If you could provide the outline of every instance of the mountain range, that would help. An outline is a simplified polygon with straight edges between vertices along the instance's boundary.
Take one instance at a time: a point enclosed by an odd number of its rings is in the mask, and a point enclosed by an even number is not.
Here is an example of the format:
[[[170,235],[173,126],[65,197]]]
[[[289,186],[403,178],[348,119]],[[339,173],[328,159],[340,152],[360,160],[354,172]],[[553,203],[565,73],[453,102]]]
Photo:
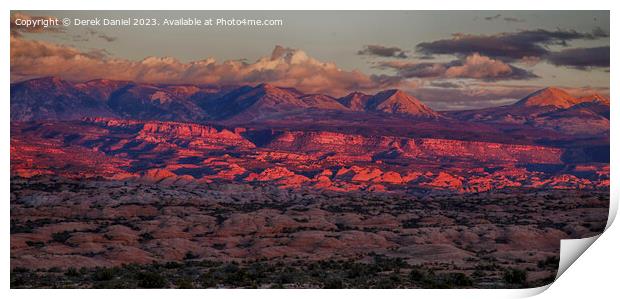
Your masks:
[[[47,77],[16,83],[11,86],[11,119],[15,121],[50,119],[76,119],[95,116],[112,116],[126,118],[189,121],[220,120],[232,119],[245,121],[275,116],[279,113],[311,109],[330,110],[381,112],[428,118],[436,118],[440,115],[414,97],[400,90],[386,90],[373,95],[368,95],[356,92],[341,98],[318,94],[305,94],[292,88],[283,88],[264,83],[256,86],[224,87],[208,87],[192,85],[176,85],[142,84],[127,81],[93,80],[81,83],[72,83],[56,77]]]
[[[577,98],[560,89],[551,87],[537,91],[510,105],[465,111],[435,111],[415,97],[401,90],[385,90],[373,95],[355,92],[340,98],[319,94],[305,94],[293,88],[280,87],[265,83],[254,86],[217,86],[150,84],[100,79],[83,82],[71,82],[55,77],[46,77],[11,84],[11,121],[52,120],[73,120],[85,117],[106,117],[127,119],[199,122],[220,122],[228,124],[238,124],[276,121],[280,119],[298,119],[313,115],[317,117],[343,120],[365,118],[369,115],[431,121],[444,121],[449,120],[482,123],[515,124],[549,129],[567,134],[586,135],[607,133],[609,129],[609,100],[598,94]]]

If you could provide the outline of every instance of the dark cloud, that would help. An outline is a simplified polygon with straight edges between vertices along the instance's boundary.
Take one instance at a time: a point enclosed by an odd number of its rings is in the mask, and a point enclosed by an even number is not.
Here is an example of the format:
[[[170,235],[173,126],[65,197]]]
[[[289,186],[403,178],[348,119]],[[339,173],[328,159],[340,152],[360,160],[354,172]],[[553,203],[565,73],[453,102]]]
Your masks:
[[[367,55],[383,57],[400,58],[407,58],[406,51],[405,51],[398,47],[390,47],[379,45],[367,45],[361,50],[356,53],[359,55]]]
[[[380,62],[377,67],[381,69],[388,69],[395,70],[399,76],[406,78],[434,78],[442,76],[444,74],[450,63],[435,63],[431,62],[425,63],[417,63],[388,61],[389,62]]]
[[[528,71],[503,62],[499,60],[491,58],[475,53],[462,59],[446,62],[430,62],[418,63],[395,61],[382,62],[378,64],[378,68],[395,70],[397,75],[406,78],[462,78],[479,79],[488,81],[507,80],[522,80],[536,78],[536,75]]]
[[[117,37],[110,36],[104,33],[96,33],[96,37],[97,37],[104,40],[108,42],[112,42],[118,39],[117,38]]]
[[[484,17],[485,20],[489,20],[488,21],[497,19],[501,17],[501,14],[496,14],[498,15]]]
[[[592,67],[610,67],[610,46],[601,46],[603,47],[583,48],[577,48],[567,49],[557,52],[553,52],[546,56],[546,59],[552,64],[559,66],[566,66],[580,69],[584,69]]]
[[[369,76],[371,80],[375,85],[386,88],[392,86],[397,86],[402,83],[403,79],[403,77],[399,76],[394,76],[382,74],[373,74]]]
[[[445,88],[461,88],[462,86],[462,85],[455,83],[447,81],[432,81],[430,84],[430,86],[434,87]]]
[[[71,39],[76,42],[86,42],[91,40],[91,38],[99,38],[104,40],[108,42],[112,42],[116,40],[117,38],[95,30],[91,29],[87,29],[83,34],[76,34],[71,36]]]
[[[500,19],[507,22],[515,22],[519,23],[526,22],[524,21],[526,20],[513,17],[506,17],[500,18],[503,16],[501,14],[497,14],[493,16],[489,16],[482,18],[487,21],[491,21]]]
[[[511,22],[522,23],[526,21],[523,19],[521,19],[513,17],[504,17],[503,20],[507,22]]]
[[[108,42],[112,42],[116,40],[117,38],[95,30],[89,29],[87,32],[88,35],[102,39]]]
[[[90,40],[90,38],[86,36],[77,34],[71,36],[71,40],[75,42],[86,42]],[[67,38],[63,38],[63,40],[67,40]]]
[[[541,57],[550,54],[549,45],[559,45],[566,46],[568,41],[586,39],[591,40],[610,36],[598,27],[597,29],[589,33],[580,32],[573,30],[562,30],[550,31],[542,29],[534,30],[527,30],[509,33],[503,33],[492,35],[455,34],[451,39],[446,39],[429,42],[418,43],[416,49],[424,55],[443,54],[459,55],[462,56],[477,53],[494,58],[498,58],[507,61],[512,61],[521,59],[527,57]]]

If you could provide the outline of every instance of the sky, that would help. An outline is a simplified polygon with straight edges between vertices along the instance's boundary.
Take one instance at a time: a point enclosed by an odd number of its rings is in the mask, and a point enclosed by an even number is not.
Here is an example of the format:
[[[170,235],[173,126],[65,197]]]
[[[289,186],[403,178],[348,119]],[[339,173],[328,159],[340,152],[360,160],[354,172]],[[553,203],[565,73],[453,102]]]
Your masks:
[[[398,88],[409,92],[433,108],[440,110],[471,109],[509,104],[535,90],[549,86],[561,87],[577,96],[595,92],[609,96],[609,11],[268,11],[257,12],[181,11],[13,11],[11,18],[11,81],[16,82],[43,76],[58,76],[68,80],[79,81],[101,78],[154,83],[171,83],[252,85],[264,82],[295,88],[308,93],[322,93],[338,97],[353,91],[372,93],[385,89]],[[155,18],[160,26],[77,26],[27,27],[16,24],[16,20],[37,20],[49,18],[90,19]],[[176,20],[180,18],[282,20],[282,26],[167,26],[161,24],[164,19]]]

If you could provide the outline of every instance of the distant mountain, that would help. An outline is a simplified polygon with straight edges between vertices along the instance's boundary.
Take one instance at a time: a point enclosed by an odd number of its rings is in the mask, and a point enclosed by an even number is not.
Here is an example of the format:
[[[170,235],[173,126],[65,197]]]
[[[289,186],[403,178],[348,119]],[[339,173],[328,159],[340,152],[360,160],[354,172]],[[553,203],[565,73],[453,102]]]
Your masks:
[[[11,120],[20,120],[57,119],[78,119],[87,116],[96,116],[111,117],[116,115],[101,99],[94,95],[74,86],[74,84],[63,80],[57,77],[46,77],[27,81],[11,85],[10,106]]]
[[[581,102],[577,98],[573,97],[563,90],[553,87],[549,87],[537,91],[527,96],[516,103],[512,106],[525,107],[541,107],[550,106],[558,108],[567,108],[579,103]]]
[[[571,134],[601,134],[609,131],[609,100],[596,94],[579,98],[575,98],[563,90],[551,87],[539,90],[510,105],[474,110],[449,112],[448,115],[459,120],[492,123],[498,123],[519,124],[550,129]]]
[[[436,118],[440,117],[440,114],[434,111],[416,98],[400,90],[393,89],[395,90],[388,90],[380,92],[368,99],[365,108],[366,111],[379,111],[387,113],[412,115],[412,116],[428,118]]]
[[[216,88],[190,85],[169,85],[145,84],[123,81],[100,79],[83,82],[70,82],[57,77],[44,77],[11,84],[11,120],[16,121],[41,120],[65,120],[80,119],[84,117],[111,117],[154,120],[200,121],[208,118],[194,97],[201,99],[212,94],[217,94],[220,90]]]
[[[322,109],[335,110],[350,110],[338,101],[334,98],[329,96],[318,94],[313,94],[309,95],[304,95],[298,98],[312,108]]]
[[[261,84],[252,88],[245,86],[232,91],[213,101],[210,107],[205,108],[208,114],[214,118],[220,120],[233,118],[247,120],[255,119],[279,113],[311,107],[299,98],[294,92],[274,86],[270,84]]]
[[[346,96],[338,99],[337,101],[346,107],[353,111],[365,111],[366,107],[368,101],[372,96],[359,92],[352,92]]]
[[[202,109],[190,100],[186,94],[177,91],[161,88],[157,86],[140,84],[129,84],[111,93],[107,101],[108,107],[118,115],[123,118],[158,120],[197,121],[205,120],[206,117]]]
[[[33,79],[11,85],[11,120],[60,120],[79,119],[83,117],[113,117],[131,119],[191,121],[217,121],[244,122],[279,117],[312,110],[326,110],[348,112],[375,112],[395,114],[403,116],[425,118],[436,118],[440,115],[412,96],[400,90],[389,90],[380,92],[373,96],[355,92],[338,99],[322,94],[305,94],[294,88],[275,86],[271,84],[260,84],[256,86],[230,86],[226,87],[202,86],[187,84],[149,84],[101,79],[82,82],[71,82],[55,77]]]
[[[352,111],[364,111],[371,112],[371,111],[412,116],[424,118],[437,118],[441,116],[416,98],[400,90],[394,89],[380,92],[372,96],[359,92],[353,92],[344,97],[337,99],[338,102]]]
[[[74,87],[82,92],[91,96],[105,103],[112,93],[117,90],[133,83],[129,81],[120,81],[104,79],[96,79],[92,80],[73,84]]]
[[[231,124],[254,123],[290,123],[295,121],[310,124],[319,119],[338,121],[342,126],[352,127],[356,120],[370,121],[379,125],[389,118],[404,121],[449,120],[473,123],[498,123],[514,126],[525,126],[550,129],[561,133],[593,135],[609,132],[609,99],[596,94],[577,98],[560,89],[551,87],[539,90],[510,105],[474,110],[439,113],[431,109],[418,99],[400,90],[385,90],[371,96],[357,91],[337,99],[323,94],[305,94],[296,89],[265,84],[254,86],[205,86],[186,84],[150,84],[100,79],[83,82],[71,82],[55,77],[45,77],[12,84],[10,99],[12,121],[47,120],[71,120],[86,117],[104,117],[145,120],[200,122],[211,121]]]
[[[579,102],[582,103],[587,103],[589,102],[601,104],[601,105],[610,106],[610,100],[601,95],[597,94],[593,94],[591,95],[590,95],[578,98]]]

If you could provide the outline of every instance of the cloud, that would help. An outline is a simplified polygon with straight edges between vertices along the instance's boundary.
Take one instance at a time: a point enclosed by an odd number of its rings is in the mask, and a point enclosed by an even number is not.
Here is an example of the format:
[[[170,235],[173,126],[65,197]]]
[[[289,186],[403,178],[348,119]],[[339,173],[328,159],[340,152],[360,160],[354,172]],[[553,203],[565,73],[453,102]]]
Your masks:
[[[117,37],[113,37],[102,33],[98,35],[98,37],[108,42],[111,42],[117,40]]]
[[[423,63],[417,63],[396,61],[382,62],[378,64],[379,68],[390,69],[395,70],[399,76],[406,78],[461,78],[478,79],[491,81],[502,80],[520,80],[536,78],[537,76],[530,72],[495,59],[475,53],[462,59],[444,63],[435,62]]]
[[[69,80],[81,81],[100,78],[156,83],[232,84],[255,84],[267,82],[283,86],[293,86],[305,92],[324,93],[335,95],[343,95],[353,90],[370,91],[398,87],[414,87],[416,82],[406,82],[401,77],[385,75],[368,75],[356,70],[350,71],[342,70],[335,63],[319,61],[300,50],[276,46],[270,55],[262,57],[252,63],[241,60],[230,60],[219,62],[212,58],[184,63],[172,57],[150,57],[137,61],[113,58],[102,50],[82,51],[72,47],[45,42],[11,37],[11,81],[15,82],[42,76],[59,76]]]
[[[445,88],[461,88],[462,86],[462,85],[457,83],[446,81],[431,81],[429,85],[432,87]]]
[[[526,22],[524,21],[526,20],[513,17],[505,17],[501,18],[502,15],[500,14],[496,14],[496,15],[484,17],[483,19],[487,21],[491,21],[495,20],[500,19],[500,18],[506,22],[515,22],[519,23]]]
[[[546,56],[546,59],[551,63],[558,66],[564,66],[573,67],[579,69],[584,69],[592,67],[604,67],[608,68],[610,65],[610,46],[601,46],[603,47],[581,48],[576,48],[561,50],[563,51],[553,52]]]
[[[407,58],[405,51],[400,48],[396,47],[388,47],[380,45],[367,45],[362,49],[357,52],[358,55],[366,55],[383,57],[402,58]]]
[[[64,32],[64,28],[59,26],[54,26],[55,22],[56,24],[57,17],[51,16],[33,16],[25,14],[18,12],[13,12],[10,17],[10,28],[11,36],[19,37],[24,33],[62,32]],[[30,24],[28,26],[24,25],[25,21]],[[21,23],[18,25],[17,20]]]
[[[117,37],[110,36],[104,33],[92,29],[88,29],[90,30],[87,30],[87,34],[91,36],[97,37],[104,40],[108,42],[112,42],[118,39],[117,38]]]
[[[511,22],[522,23],[526,21],[523,19],[521,19],[513,17],[504,17],[503,20],[507,22]]]
[[[501,14],[496,14],[498,15],[484,17],[485,20],[489,20],[488,21],[497,19],[501,17]]]
[[[410,91],[413,95],[422,100],[432,108],[439,111],[456,110],[476,109],[506,105],[513,103],[539,88],[530,86],[525,87],[517,86],[501,86],[503,87],[489,86],[481,87],[476,85],[472,85],[456,87],[452,86],[448,87],[437,87],[432,85],[427,87],[423,87]]]
[[[449,64],[437,63],[432,62],[424,63],[407,62],[395,61],[386,61],[384,62],[379,62],[377,68],[384,69],[388,69],[395,70],[399,76],[407,78],[434,78],[442,76],[445,72]]]
[[[475,54],[468,56],[461,65],[452,66],[446,70],[446,77],[453,78],[466,78],[487,79],[491,79],[495,80],[500,79],[513,79],[517,80],[524,79],[529,79],[537,77],[532,73],[505,63],[499,60],[494,59],[475,53]]]
[[[541,57],[549,54],[550,50],[547,47],[551,45],[559,45],[566,46],[568,41],[577,40],[592,40],[610,36],[601,29],[598,28],[590,33],[579,32],[574,30],[562,30],[550,31],[542,29],[521,31],[508,33],[502,33],[490,35],[454,34],[451,39],[445,39],[429,42],[419,43],[416,47],[419,52],[426,55],[445,54],[465,56],[475,53],[509,62],[521,59],[525,57]]]
[[[83,33],[69,35],[58,38],[68,41],[79,42],[87,42],[91,41],[92,38],[98,38],[108,42],[112,42],[117,40],[117,37],[111,36],[99,31],[91,29],[87,29],[82,32]]]

